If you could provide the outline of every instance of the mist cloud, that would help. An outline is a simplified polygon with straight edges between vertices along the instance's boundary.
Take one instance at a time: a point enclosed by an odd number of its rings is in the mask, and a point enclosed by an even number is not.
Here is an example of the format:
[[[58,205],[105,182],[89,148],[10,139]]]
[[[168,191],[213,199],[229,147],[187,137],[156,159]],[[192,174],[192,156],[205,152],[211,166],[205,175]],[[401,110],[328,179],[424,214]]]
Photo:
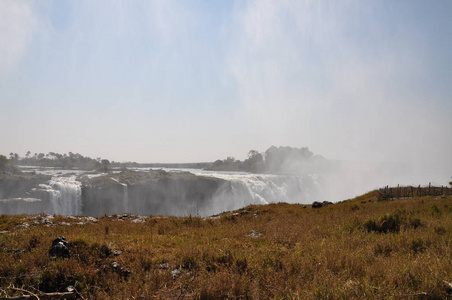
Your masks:
[[[0,72],[5,75],[0,83],[0,125],[4,128],[0,153],[35,151],[79,152],[94,157],[145,162],[178,162],[211,161],[230,155],[242,160],[250,149],[263,151],[272,145],[281,146],[308,147],[315,153],[331,159],[409,163],[411,170],[450,178],[452,145],[450,137],[452,102],[451,47],[450,4],[437,2],[349,1],[242,1],[218,3],[167,1],[131,2],[113,1],[44,2],[46,3],[7,1],[0,2]]]
[[[18,63],[26,51],[36,27],[35,21],[29,2],[22,2],[11,0],[0,1],[0,74],[9,70],[14,67],[15,64]]]
[[[236,40],[237,47],[231,53],[231,74],[236,80],[242,102],[243,118],[247,120],[249,134],[255,134],[254,142],[263,148],[272,143],[283,145],[309,145],[312,150],[329,158],[370,161],[407,162],[420,172],[432,173],[433,169],[443,176],[451,172],[452,162],[450,155],[452,148],[452,140],[446,138],[452,123],[446,112],[452,108],[446,94],[439,98],[432,87],[426,87],[425,83],[434,72],[431,68],[433,49],[439,45],[428,45],[429,39],[414,28],[410,28],[412,20],[394,21],[385,20],[383,15],[385,7],[381,3],[370,2],[364,5],[354,1],[342,2],[278,1],[249,1],[244,9],[237,13],[238,34]]]

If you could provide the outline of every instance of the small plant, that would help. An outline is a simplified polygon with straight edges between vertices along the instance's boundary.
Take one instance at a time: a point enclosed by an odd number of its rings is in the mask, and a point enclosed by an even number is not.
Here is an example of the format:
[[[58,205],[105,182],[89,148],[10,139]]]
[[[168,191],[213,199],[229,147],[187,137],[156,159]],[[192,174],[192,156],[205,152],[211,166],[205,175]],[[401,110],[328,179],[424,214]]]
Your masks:
[[[420,219],[418,218],[413,218],[415,219],[410,219],[409,224],[409,226],[415,229],[416,229],[421,226],[423,225]]]
[[[202,218],[197,216],[193,217],[192,215],[189,215],[183,222],[184,225],[194,227],[202,227]]]
[[[184,269],[188,270],[192,270],[196,268],[197,267],[197,263],[195,257],[188,255],[186,255],[182,257],[181,266]]]
[[[445,227],[441,226],[435,226],[434,229],[435,233],[439,235],[443,235],[446,234],[447,231]]]
[[[356,211],[360,209],[358,205],[354,204],[353,204],[350,209],[352,211]]]
[[[423,240],[419,239],[414,239],[413,241],[412,239],[410,246],[410,250],[415,254],[417,254],[425,251],[426,250],[426,246]]]
[[[221,264],[228,266],[231,266],[233,262],[234,259],[232,254],[228,249],[224,254],[216,258],[216,261]]]
[[[387,245],[383,245],[379,243],[374,247],[374,253],[376,256],[380,256],[381,255],[385,257],[389,257],[391,255],[392,249],[391,247]]]
[[[30,251],[35,248],[40,244],[40,241],[38,237],[34,235],[30,238],[28,245],[27,250]]]
[[[238,259],[235,261],[235,265],[237,269],[240,274],[244,274],[247,270],[248,265],[246,257]]]
[[[160,235],[164,235],[165,233],[165,226],[161,225],[159,225],[157,229],[157,234]]]
[[[400,230],[401,223],[401,219],[398,213],[393,213],[395,214],[387,214],[380,218],[378,222],[372,219],[367,220],[363,225],[365,229],[369,232],[388,233],[398,233]]]
[[[441,215],[441,211],[438,207],[437,205],[432,205],[431,207],[430,205],[430,210],[432,214],[432,215],[436,216],[440,216]]]
[[[379,228],[375,220],[371,219],[369,219],[364,222],[363,226],[367,231],[368,232],[373,232],[371,231],[378,232],[379,232]]]

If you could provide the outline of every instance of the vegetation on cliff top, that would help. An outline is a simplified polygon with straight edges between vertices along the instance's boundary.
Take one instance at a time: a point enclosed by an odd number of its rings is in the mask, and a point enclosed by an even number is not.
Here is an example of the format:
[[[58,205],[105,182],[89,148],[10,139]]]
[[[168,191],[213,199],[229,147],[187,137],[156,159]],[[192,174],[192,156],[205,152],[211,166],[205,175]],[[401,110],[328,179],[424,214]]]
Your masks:
[[[8,231],[0,233],[0,297],[17,295],[23,293],[15,288],[31,291],[53,292],[62,290],[69,285],[74,285],[85,299],[151,299],[183,298],[206,299],[230,298],[261,299],[444,299],[451,296],[452,266],[452,199],[433,196],[375,202],[378,192],[374,191],[354,199],[316,209],[283,203],[260,206],[255,205],[209,218],[187,217],[181,218],[171,217],[105,216],[94,221],[83,217],[40,216],[0,216],[0,231]],[[71,254],[69,259],[52,259],[47,255],[53,239],[59,236],[67,237]]]
[[[321,156],[315,155],[307,148],[280,147],[272,146],[263,153],[253,150],[249,151],[248,156],[243,162],[230,156],[223,160],[217,160],[210,166],[205,169],[209,170],[230,171],[237,171],[257,173],[265,172],[272,173],[299,172],[298,171],[308,168],[311,164],[320,162],[325,160]]]
[[[17,173],[18,171],[16,167],[14,165],[12,161],[7,159],[6,156],[0,155],[0,174],[4,174]]]
[[[201,169],[210,166],[211,162],[189,163],[148,163],[126,162],[119,162],[111,161],[99,157],[95,159],[76,153],[69,152],[68,154],[63,154],[52,152],[46,154],[42,153],[34,153],[33,156],[29,150],[23,157],[16,153],[9,153],[9,159],[2,155],[0,155],[0,173],[5,172],[12,173],[20,171],[13,166],[29,166],[48,167],[66,169],[94,170],[102,172],[106,172],[113,168],[181,168],[194,168]]]

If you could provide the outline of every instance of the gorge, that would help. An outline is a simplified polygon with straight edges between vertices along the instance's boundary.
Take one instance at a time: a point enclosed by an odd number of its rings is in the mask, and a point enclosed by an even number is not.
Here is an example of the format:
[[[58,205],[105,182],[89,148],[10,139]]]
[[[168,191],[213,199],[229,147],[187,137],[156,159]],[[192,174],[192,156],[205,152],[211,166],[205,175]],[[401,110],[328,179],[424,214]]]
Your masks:
[[[97,216],[107,214],[131,213],[145,215],[172,215],[176,216],[193,215],[206,216],[240,208],[249,204],[264,204],[274,202],[305,203],[315,201],[319,193],[318,183],[311,176],[279,175],[236,173],[232,172],[212,173],[195,170],[195,174],[184,171],[151,170],[142,171],[126,171],[105,173],[59,174],[48,175],[24,173],[12,176],[0,178],[0,214],[28,214],[42,213],[62,215],[84,215]]]

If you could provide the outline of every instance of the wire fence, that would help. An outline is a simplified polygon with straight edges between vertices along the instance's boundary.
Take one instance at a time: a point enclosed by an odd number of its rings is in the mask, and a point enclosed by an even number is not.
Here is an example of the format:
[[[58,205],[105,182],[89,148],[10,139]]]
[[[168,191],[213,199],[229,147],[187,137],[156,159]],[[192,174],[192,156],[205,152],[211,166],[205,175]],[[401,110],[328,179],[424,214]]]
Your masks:
[[[445,197],[452,196],[452,188],[445,186],[432,186],[430,182],[428,186],[423,186],[419,185],[418,187],[410,186],[403,186],[391,187],[387,186],[383,188],[379,189],[379,192],[377,198],[378,201],[390,200],[402,198],[407,198],[429,196],[434,196]]]

